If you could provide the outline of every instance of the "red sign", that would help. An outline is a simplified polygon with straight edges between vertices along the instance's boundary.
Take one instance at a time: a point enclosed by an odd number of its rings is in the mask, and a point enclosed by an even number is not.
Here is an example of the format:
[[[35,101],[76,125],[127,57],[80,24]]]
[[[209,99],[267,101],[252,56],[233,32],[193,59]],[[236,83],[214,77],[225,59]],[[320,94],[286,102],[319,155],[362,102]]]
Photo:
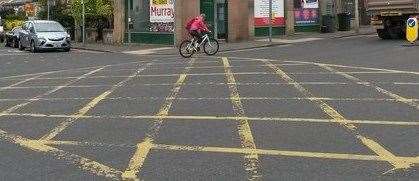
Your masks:
[[[254,20],[255,26],[269,26],[269,18],[255,18]],[[273,26],[284,26],[285,24],[285,18],[283,17],[275,17],[277,18],[273,18],[272,23]]]

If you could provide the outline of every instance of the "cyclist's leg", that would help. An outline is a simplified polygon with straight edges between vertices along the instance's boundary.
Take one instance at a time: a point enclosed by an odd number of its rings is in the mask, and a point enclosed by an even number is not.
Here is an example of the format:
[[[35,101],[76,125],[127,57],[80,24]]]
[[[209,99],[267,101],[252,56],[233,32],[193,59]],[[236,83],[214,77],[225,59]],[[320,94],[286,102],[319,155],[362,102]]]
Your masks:
[[[197,39],[199,44],[202,43],[203,37],[205,34],[203,32],[199,31],[197,31],[197,35],[198,39]]]
[[[195,30],[193,30],[189,32],[193,39],[193,41],[199,40],[198,39],[198,35],[199,36],[197,31]]]

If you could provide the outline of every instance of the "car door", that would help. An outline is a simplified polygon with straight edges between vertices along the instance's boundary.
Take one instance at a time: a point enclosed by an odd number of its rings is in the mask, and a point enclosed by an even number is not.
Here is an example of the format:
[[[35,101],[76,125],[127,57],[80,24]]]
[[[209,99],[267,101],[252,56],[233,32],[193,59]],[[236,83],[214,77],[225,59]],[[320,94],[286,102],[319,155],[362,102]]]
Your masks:
[[[35,39],[34,38],[36,37],[36,35],[34,23],[30,22],[28,28],[28,35],[27,42],[27,46],[30,46],[31,41]]]
[[[24,47],[28,47],[27,42],[29,34],[28,28],[29,26],[29,22],[27,22],[23,25],[22,30],[21,32],[20,30],[19,36],[21,45]]]

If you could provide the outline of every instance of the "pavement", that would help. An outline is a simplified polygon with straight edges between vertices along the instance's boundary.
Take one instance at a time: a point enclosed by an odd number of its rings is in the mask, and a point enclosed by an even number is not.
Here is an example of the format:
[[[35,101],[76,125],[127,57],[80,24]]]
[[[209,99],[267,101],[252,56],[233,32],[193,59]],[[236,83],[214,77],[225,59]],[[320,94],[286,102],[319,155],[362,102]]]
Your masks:
[[[215,56],[197,55],[190,59],[184,59],[176,55],[148,55],[102,52],[76,49],[69,52],[30,53],[8,48],[0,48],[0,180],[209,180],[396,180],[411,181],[419,179],[419,128],[419,67],[418,63],[419,47],[406,45],[402,40],[383,41],[374,35],[360,35],[336,39],[328,38],[278,46],[221,52]]]
[[[319,40],[324,39],[336,39],[360,35],[367,35],[376,33],[372,27],[368,26],[362,26],[357,34],[354,30],[348,31],[338,31],[331,33],[305,32],[301,32],[293,34],[293,35],[275,36],[271,43],[267,38],[259,37],[252,41],[238,42],[233,42],[228,43],[220,39],[220,48],[221,52],[224,52],[240,50],[246,50],[255,48],[259,48],[276,46],[280,45],[296,43]],[[173,55],[178,54],[178,49],[173,46],[162,45],[140,44],[134,44],[117,46],[106,44],[83,44],[74,42],[72,45],[73,48],[83,50],[87,50],[104,52],[115,53],[125,53],[141,55],[153,54],[160,55]]]

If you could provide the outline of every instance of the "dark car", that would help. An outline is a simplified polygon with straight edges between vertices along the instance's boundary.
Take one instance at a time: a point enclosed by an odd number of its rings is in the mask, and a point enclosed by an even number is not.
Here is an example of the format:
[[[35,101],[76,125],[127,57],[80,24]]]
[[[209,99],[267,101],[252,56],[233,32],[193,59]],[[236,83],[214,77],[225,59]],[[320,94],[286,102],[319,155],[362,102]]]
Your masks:
[[[17,48],[19,47],[19,36],[21,29],[22,31],[21,27],[18,27],[14,28],[10,31],[6,33],[5,38],[5,46]]]

